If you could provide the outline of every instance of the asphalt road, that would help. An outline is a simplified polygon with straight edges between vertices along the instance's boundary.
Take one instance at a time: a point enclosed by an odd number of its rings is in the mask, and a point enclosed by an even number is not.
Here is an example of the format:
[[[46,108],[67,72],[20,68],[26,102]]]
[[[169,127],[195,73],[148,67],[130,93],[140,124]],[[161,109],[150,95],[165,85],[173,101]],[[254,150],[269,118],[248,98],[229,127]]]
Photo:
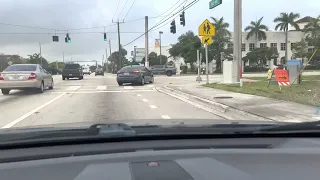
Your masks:
[[[12,91],[8,96],[0,95],[0,127],[5,128],[55,124],[66,123],[97,123],[120,122],[143,123],[143,122],[154,123],[168,123],[172,122],[176,119],[187,119],[194,120],[196,124],[198,119],[209,119],[207,120],[221,119],[220,117],[177,99],[157,91],[155,87],[160,86],[169,82],[166,76],[156,77],[154,84],[147,84],[143,86],[135,85],[130,85],[118,86],[114,75],[97,76],[92,75],[85,75],[83,80],[72,79],[63,81],[60,76],[54,76],[55,86],[53,90],[47,90],[42,94],[25,91]]]

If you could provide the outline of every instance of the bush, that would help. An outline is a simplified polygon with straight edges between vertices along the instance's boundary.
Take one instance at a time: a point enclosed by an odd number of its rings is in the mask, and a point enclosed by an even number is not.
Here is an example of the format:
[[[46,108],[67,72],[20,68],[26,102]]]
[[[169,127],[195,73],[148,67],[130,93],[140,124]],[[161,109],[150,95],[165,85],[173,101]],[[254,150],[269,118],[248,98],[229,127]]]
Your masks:
[[[187,72],[187,68],[188,70],[187,66],[181,66],[180,69],[182,74],[186,74]]]
[[[244,72],[264,72],[269,70],[270,69],[266,68],[263,67],[259,69],[256,67],[250,67],[246,66],[245,68],[244,66]]]
[[[309,65],[305,67],[304,70],[320,70],[320,65]]]

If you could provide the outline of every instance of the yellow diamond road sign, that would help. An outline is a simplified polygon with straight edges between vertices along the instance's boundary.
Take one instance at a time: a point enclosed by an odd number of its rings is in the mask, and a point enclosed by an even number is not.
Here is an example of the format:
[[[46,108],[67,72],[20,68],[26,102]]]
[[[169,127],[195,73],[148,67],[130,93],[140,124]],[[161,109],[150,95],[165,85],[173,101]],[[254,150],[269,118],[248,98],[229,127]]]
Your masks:
[[[204,36],[206,37],[202,37],[202,44],[204,44],[209,45],[213,43],[212,37],[210,36]]]
[[[199,36],[215,36],[215,28],[212,24],[207,18],[203,23],[199,26],[198,31]]]

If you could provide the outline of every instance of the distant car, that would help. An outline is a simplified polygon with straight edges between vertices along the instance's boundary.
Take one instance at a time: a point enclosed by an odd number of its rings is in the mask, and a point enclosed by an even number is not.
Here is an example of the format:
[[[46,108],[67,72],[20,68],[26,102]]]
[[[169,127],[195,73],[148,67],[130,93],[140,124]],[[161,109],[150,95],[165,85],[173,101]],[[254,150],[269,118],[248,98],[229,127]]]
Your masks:
[[[63,70],[62,71],[62,80],[65,80],[65,78],[69,79],[70,78],[77,78],[81,80],[83,79],[83,71],[80,65],[81,64],[72,63],[74,64],[66,64]]]
[[[176,74],[176,68],[174,66],[164,65],[153,65],[155,66],[151,66],[151,71],[155,74],[166,74],[167,76],[171,76]]]
[[[127,66],[125,67],[124,67],[120,70],[117,73],[117,82],[120,86],[124,84],[125,83],[138,83],[142,85],[143,85],[146,83],[153,83],[154,81],[153,73],[150,70],[143,66]]]
[[[100,75],[104,76],[104,72],[102,68],[97,68],[96,67],[95,76]]]
[[[9,94],[10,90],[15,89],[21,90],[28,89],[34,89],[38,91],[39,93],[43,93],[44,89],[46,88],[53,89],[54,85],[54,82],[51,74],[47,72],[44,68],[37,64],[16,64],[8,67],[2,72],[0,72],[0,88],[2,92],[2,94],[7,95]]]
[[[83,71],[83,74],[89,74],[90,76],[91,72],[88,66],[84,66],[82,67]]]

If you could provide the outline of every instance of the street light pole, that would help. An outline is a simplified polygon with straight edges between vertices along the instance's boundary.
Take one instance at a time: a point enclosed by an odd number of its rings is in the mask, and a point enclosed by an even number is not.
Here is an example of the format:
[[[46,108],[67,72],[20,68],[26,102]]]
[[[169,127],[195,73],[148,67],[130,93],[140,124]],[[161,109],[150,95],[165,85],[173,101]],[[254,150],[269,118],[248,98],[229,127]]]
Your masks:
[[[161,48],[162,44],[161,35],[162,34],[164,33],[161,31],[159,31],[159,35],[160,47],[160,59],[159,57],[160,61],[160,66],[162,63],[162,58],[161,60],[162,53]]]

